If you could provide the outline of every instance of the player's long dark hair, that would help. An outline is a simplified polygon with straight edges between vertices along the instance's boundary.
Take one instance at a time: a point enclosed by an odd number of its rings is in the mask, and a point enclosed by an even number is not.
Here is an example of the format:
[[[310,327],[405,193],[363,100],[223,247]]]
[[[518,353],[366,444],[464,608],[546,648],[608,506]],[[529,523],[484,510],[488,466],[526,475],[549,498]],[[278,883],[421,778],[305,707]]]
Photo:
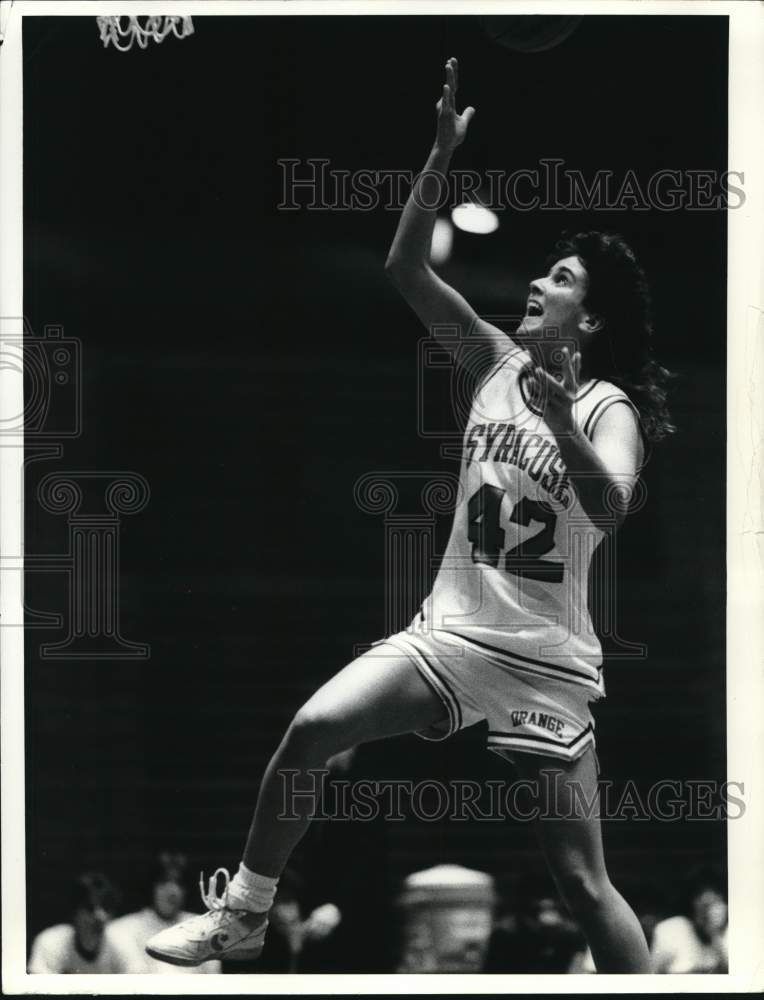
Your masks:
[[[591,231],[573,235],[564,233],[547,260],[549,266],[568,256],[577,256],[586,268],[589,279],[586,305],[604,320],[604,326],[595,337],[586,354],[586,373],[588,377],[605,379],[622,389],[637,407],[646,438],[653,443],[675,431],[667,405],[666,383],[674,376],[654,359],[652,352],[652,324],[650,295],[646,277],[631,248],[620,235]]]

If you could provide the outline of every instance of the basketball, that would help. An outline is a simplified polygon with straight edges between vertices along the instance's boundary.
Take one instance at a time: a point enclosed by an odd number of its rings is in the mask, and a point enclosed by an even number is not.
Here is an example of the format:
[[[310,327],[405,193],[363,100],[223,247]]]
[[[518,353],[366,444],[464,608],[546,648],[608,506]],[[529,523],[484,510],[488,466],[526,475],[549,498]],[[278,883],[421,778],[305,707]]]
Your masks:
[[[581,15],[564,16],[518,15],[508,16],[484,16],[480,18],[483,29],[491,40],[513,51],[528,53],[534,53],[548,50],[562,43],[574,32],[582,19]]]

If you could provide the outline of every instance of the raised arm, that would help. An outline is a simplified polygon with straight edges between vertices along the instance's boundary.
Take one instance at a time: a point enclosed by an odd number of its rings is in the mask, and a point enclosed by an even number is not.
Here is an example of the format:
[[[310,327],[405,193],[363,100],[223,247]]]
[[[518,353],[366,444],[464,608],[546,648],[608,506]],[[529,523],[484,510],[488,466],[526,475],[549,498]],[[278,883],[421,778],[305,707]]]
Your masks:
[[[446,64],[446,80],[441,97],[437,104],[437,126],[436,139],[423,171],[416,180],[399,222],[386,263],[386,273],[425,326],[437,336],[437,326],[459,327],[461,341],[468,337],[476,343],[474,355],[481,363],[490,364],[515,346],[509,337],[498,328],[480,318],[466,300],[435,273],[430,264],[430,250],[437,209],[424,206],[436,205],[442,194],[442,179],[447,173],[454,150],[464,139],[475,108],[467,107],[460,116],[455,109],[458,67],[456,58],[450,58]],[[453,339],[442,338],[444,345],[453,346]],[[474,352],[460,352],[463,356],[471,357]]]

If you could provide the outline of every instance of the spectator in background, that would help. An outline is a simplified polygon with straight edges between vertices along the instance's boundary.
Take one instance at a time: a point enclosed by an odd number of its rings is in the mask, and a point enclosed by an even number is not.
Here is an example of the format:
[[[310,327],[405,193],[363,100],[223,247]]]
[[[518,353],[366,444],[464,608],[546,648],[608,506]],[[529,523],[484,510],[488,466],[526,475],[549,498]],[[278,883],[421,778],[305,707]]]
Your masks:
[[[726,973],[728,969],[727,924],[727,902],[722,877],[714,870],[704,870],[693,873],[689,878],[684,898],[683,913],[660,922],[655,927],[652,944],[653,970],[658,973]]]
[[[399,888],[388,869],[388,825],[384,817],[384,804],[380,799],[378,812],[369,820],[327,821],[315,823],[290,862],[303,874],[305,885],[305,932],[298,970],[303,973],[384,973],[394,971],[398,928],[392,900]],[[343,782],[384,780],[387,775],[387,756],[383,745],[363,745],[338,753],[328,760],[324,800],[331,810],[335,793],[341,798],[340,788]]]
[[[270,914],[270,928],[261,957],[250,962],[238,960],[223,963],[223,973],[286,973],[305,972],[305,956],[307,951],[309,960],[316,961],[311,948],[318,946],[329,937],[341,922],[342,917],[337,907],[330,902],[314,909],[304,918],[306,891],[304,880],[293,868],[287,867],[282,875]],[[306,971],[325,971],[310,968]]]
[[[563,911],[555,894],[546,891],[545,882],[529,877],[518,886],[515,908],[505,899],[498,912],[483,969],[484,973],[564,973],[568,971],[573,955],[584,947],[584,939],[577,925]]]
[[[281,876],[270,917],[270,926],[261,957],[250,962],[239,959],[223,963],[223,973],[376,973],[393,971],[394,923],[388,889],[386,864],[387,854],[386,825],[381,814],[361,826],[364,851],[359,853],[357,837],[360,821],[328,820],[313,825]],[[330,813],[334,802],[334,783],[348,781],[360,773],[367,780],[376,775],[374,749],[361,746],[338,753],[328,760],[323,799]],[[357,765],[358,753],[363,756],[361,767]]]
[[[183,910],[186,897],[187,859],[181,853],[162,852],[156,860],[152,868],[146,888],[150,903],[142,909],[114,920],[109,928],[111,940],[120,957],[124,972],[142,974],[220,973],[220,962],[212,960],[195,967],[175,967],[151,958],[145,951],[146,941],[161,930],[167,928],[191,915]]]
[[[59,924],[42,931],[33,941],[28,967],[30,974],[73,974],[118,973],[127,971],[107,931],[107,925],[117,911],[120,896],[115,886],[102,873],[90,872],[79,875],[73,884],[70,902],[71,922]]]

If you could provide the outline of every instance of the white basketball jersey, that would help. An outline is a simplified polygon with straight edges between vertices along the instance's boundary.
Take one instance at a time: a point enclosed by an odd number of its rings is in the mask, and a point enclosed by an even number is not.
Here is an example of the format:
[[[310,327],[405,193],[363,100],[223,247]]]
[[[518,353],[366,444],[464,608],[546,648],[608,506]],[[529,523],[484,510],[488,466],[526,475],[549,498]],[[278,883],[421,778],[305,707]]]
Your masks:
[[[594,550],[603,538],[603,528],[594,524],[581,507],[553,435],[528,396],[527,379],[532,360],[526,350],[516,349],[504,356],[489,373],[474,398],[464,439],[459,491],[449,543],[431,592],[411,628],[453,634],[466,641],[470,649],[497,656],[531,673],[568,679],[603,693],[601,648],[590,618],[587,599],[589,570]],[[590,440],[601,414],[616,402],[634,406],[619,388],[596,379],[580,387],[574,406],[574,420]]]

